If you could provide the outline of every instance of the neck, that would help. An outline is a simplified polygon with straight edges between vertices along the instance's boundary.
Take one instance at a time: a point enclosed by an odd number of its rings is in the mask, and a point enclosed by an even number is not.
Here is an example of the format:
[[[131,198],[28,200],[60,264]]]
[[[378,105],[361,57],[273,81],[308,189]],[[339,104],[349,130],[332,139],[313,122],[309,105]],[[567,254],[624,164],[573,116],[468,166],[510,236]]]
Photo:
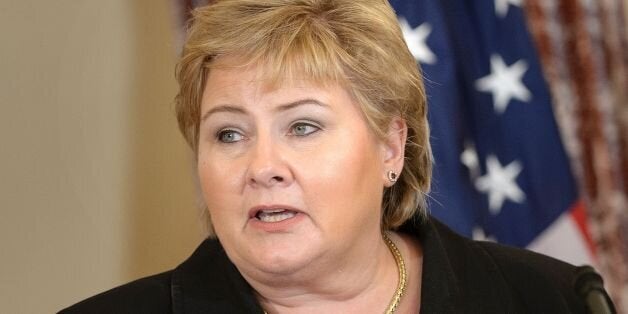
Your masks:
[[[374,312],[384,312],[394,294],[398,284],[398,269],[395,259],[379,233],[375,239],[363,239],[362,243],[353,246],[348,250],[313,262],[306,268],[287,275],[267,274],[253,274],[241,273],[257,293],[262,307],[270,313],[285,312],[297,313],[302,312],[341,312],[345,313]]]

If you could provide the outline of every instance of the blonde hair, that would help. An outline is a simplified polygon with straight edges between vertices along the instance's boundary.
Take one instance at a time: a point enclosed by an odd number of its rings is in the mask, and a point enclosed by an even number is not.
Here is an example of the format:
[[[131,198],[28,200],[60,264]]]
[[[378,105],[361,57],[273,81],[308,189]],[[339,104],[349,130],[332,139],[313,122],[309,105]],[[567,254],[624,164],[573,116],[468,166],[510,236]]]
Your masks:
[[[382,229],[395,229],[416,214],[425,215],[425,196],[429,189],[431,174],[431,153],[424,86],[415,61],[404,41],[394,12],[386,0],[220,0],[194,11],[181,57],[175,72],[180,88],[176,101],[176,113],[180,129],[191,148],[196,152],[198,147],[201,99],[207,75],[220,56],[236,56],[246,66],[253,64],[263,67],[263,72],[271,82],[280,83],[300,76],[321,84],[339,83],[349,91],[361,108],[371,130],[380,138],[384,137],[393,118],[400,117],[406,121],[408,134],[405,150],[405,164],[396,184],[385,190],[382,205]],[[207,217],[209,231],[212,236],[211,217]]]

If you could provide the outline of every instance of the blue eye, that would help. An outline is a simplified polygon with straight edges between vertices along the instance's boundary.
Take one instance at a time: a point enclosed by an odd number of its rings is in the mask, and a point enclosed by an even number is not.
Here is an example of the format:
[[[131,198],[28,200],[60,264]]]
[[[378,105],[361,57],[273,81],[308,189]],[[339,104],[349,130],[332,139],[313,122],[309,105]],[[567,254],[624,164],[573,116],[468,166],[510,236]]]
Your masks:
[[[291,134],[297,136],[306,136],[316,132],[320,130],[320,128],[319,127],[309,123],[301,122],[299,122],[294,124],[291,128]]]
[[[240,141],[244,138],[243,135],[234,130],[232,130],[226,129],[228,130],[224,130],[220,131],[217,135],[217,139],[221,142],[226,143],[234,143]]]

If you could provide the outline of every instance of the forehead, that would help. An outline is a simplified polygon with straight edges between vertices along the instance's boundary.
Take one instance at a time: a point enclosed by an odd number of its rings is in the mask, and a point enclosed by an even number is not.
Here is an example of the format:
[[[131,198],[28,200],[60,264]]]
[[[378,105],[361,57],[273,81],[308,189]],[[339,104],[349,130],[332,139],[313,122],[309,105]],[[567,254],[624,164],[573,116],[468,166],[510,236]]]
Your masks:
[[[341,92],[353,100],[351,92],[338,82],[333,80],[316,80],[304,73],[289,72],[285,74],[270,70],[268,64],[243,62],[241,58],[229,57],[222,57],[209,64],[202,100],[202,108],[223,98],[244,98],[248,99],[271,95],[292,96],[296,97],[300,94],[320,94],[321,98],[326,94],[339,95]]]

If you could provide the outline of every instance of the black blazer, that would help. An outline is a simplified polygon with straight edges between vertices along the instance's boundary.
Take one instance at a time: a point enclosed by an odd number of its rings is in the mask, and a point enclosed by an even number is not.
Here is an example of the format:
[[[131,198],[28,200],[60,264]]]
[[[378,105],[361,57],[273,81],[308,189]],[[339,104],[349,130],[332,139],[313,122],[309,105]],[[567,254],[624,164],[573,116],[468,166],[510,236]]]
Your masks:
[[[421,301],[421,313],[585,313],[585,305],[576,295],[572,287],[575,267],[552,258],[524,250],[512,248],[492,243],[472,241],[458,235],[433,218],[408,222],[399,230],[417,237],[422,244],[424,253]],[[250,287],[227,257],[218,240],[206,239],[196,250],[190,258],[173,270],[138,280],[113,289],[90,298],[61,311],[62,314],[79,313],[173,313],[177,314],[210,313],[263,313]]]

